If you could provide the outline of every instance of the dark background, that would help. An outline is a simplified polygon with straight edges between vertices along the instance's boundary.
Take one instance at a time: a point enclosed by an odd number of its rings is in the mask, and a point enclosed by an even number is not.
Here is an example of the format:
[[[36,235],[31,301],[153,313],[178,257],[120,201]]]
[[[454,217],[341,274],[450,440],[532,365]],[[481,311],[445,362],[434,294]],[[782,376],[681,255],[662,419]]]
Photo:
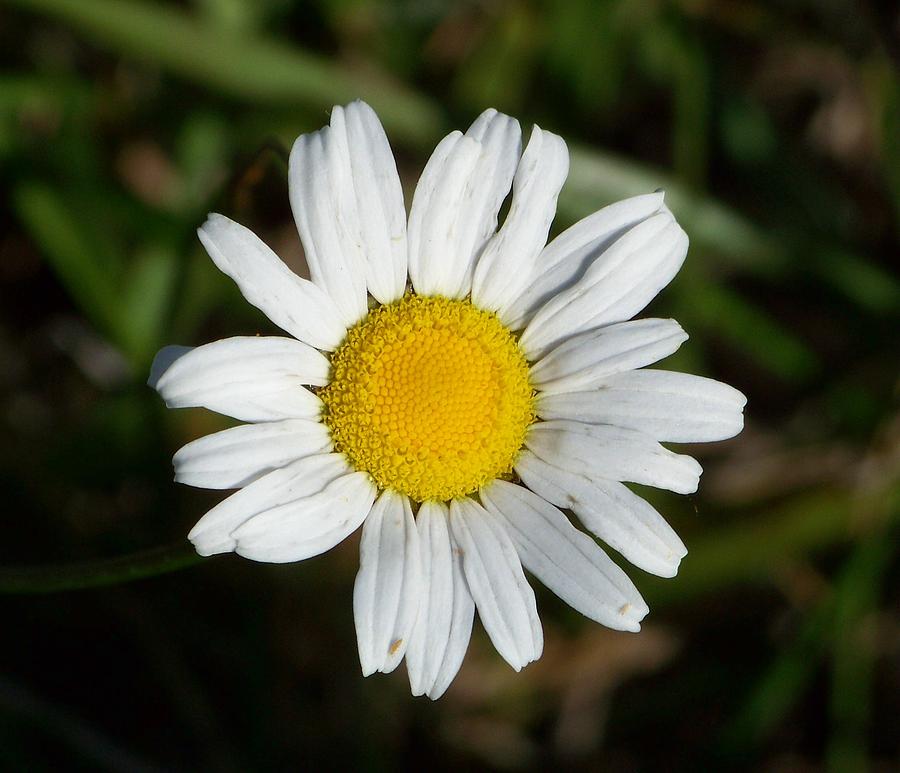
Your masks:
[[[900,612],[898,533],[900,418],[897,409],[900,175],[900,88],[891,54],[898,28],[891,4],[825,0],[482,2],[45,0],[0,0],[0,560],[0,770],[253,771],[349,769],[632,770],[896,770],[900,765]],[[167,412],[144,383],[152,354],[165,343],[194,344],[272,329],[205,257],[193,231],[213,208],[251,227],[296,266],[301,254],[287,204],[284,150],[296,135],[327,123],[329,106],[360,96],[379,111],[398,157],[408,196],[435,140],[491,105],[561,134],[570,144],[573,164],[554,230],[611,201],[660,187],[693,241],[684,270],[647,313],[678,318],[692,338],[665,366],[711,375],[748,394],[747,430],[734,441],[695,449],[706,470],[696,497],[646,492],[679,531],[690,550],[678,578],[665,582],[631,569],[652,610],[640,635],[616,634],[584,620],[542,589],[537,589],[547,642],[543,659],[516,676],[497,656],[478,625],[460,676],[439,703],[410,698],[405,673],[360,678],[350,606],[358,540],[306,563],[269,567],[230,556],[195,562],[183,536],[219,495],[173,485],[169,457],[182,443],[225,425],[204,411]],[[80,591],[63,586],[113,580],[132,571],[182,570]]]

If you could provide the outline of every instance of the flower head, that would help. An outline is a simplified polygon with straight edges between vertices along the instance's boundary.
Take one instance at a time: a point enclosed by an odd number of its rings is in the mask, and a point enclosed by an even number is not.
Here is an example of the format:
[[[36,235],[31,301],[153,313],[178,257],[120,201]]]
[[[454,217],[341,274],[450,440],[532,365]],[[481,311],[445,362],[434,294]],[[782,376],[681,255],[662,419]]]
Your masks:
[[[290,199],[312,278],[297,277],[252,231],[213,213],[198,233],[216,266],[235,280],[246,299],[292,337],[235,337],[191,349],[167,346],[156,358],[150,380],[170,407],[204,407],[247,423],[191,442],[175,454],[176,481],[203,488],[240,489],[204,515],[188,536],[202,555],[233,551],[257,561],[294,562],[325,552],[363,525],[353,606],[363,673],[390,672],[405,658],[413,693],[439,697],[463,663],[476,609],[497,651],[517,670],[541,656],[544,637],[524,567],[582,614],[612,628],[636,632],[648,608],[630,579],[569,516],[641,569],[673,577],[687,549],[658,512],[625,485],[628,481],[688,494],[696,490],[701,470],[695,459],[666,450],[660,442],[713,441],[740,433],[745,397],[729,386],[704,378],[645,367],[671,355],[688,337],[673,319],[630,320],[674,277],[686,256],[688,241],[658,192],[628,199],[591,214],[545,245],[568,166],[567,146],[558,136],[535,127],[523,152],[518,121],[490,109],[464,133],[452,132],[437,146],[418,183],[407,219],[394,157],[377,116],[364,102],[334,108],[329,127],[297,139],[290,157]],[[498,229],[498,213],[511,192],[508,214]]]

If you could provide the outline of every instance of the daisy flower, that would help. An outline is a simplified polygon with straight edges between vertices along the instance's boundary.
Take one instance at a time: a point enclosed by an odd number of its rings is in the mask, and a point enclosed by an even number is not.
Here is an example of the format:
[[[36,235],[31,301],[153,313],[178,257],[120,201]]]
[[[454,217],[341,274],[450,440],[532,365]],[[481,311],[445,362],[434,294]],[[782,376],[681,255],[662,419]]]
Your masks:
[[[194,348],[166,347],[156,357],[149,382],[171,408],[203,407],[245,423],[186,444],[173,458],[177,481],[202,488],[238,490],[203,516],[188,536],[201,555],[231,552],[263,562],[293,562],[321,554],[363,526],[353,605],[362,673],[391,672],[405,657],[412,693],[437,698],[446,690],[463,662],[476,610],[496,650],[516,671],[542,655],[542,628],[525,569],[582,614],[613,629],[636,632],[649,609],[629,577],[570,517],[637,567],[659,576],[674,576],[687,548],[657,511],[624,484],[631,482],[687,494],[697,490],[701,467],[693,458],[663,448],[661,442],[715,441],[740,432],[745,396],[719,381],[647,367],[672,354],[688,337],[673,319],[631,319],[678,273],[689,242],[658,192],[623,200],[587,217],[545,244],[568,168],[568,150],[562,138],[534,126],[523,151],[519,122],[494,110],[485,111],[464,134],[455,130],[439,143],[421,175],[407,216],[398,171],[385,133],[373,109],[359,101],[333,110],[329,126],[297,138],[290,155],[289,196],[312,280],[297,277],[252,231],[216,213],[197,232],[215,265],[236,282],[243,296],[291,337],[233,337]],[[508,195],[509,211],[498,228],[498,216]]]

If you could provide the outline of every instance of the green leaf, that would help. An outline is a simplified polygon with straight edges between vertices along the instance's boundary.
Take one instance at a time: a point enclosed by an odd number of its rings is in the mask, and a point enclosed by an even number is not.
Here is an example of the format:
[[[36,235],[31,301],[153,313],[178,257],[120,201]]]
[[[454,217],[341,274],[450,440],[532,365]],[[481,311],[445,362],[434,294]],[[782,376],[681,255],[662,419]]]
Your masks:
[[[691,296],[679,305],[679,315],[688,330],[695,326],[706,333],[707,337],[726,341],[752,358],[757,364],[788,382],[803,383],[819,372],[822,364],[806,343],[791,333],[761,309],[748,302],[724,286],[694,277],[690,285]]]

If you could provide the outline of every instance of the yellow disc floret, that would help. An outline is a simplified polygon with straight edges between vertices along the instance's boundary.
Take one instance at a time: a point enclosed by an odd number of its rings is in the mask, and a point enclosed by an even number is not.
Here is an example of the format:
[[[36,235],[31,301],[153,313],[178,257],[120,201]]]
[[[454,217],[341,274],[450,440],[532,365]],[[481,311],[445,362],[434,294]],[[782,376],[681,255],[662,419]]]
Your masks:
[[[380,488],[400,491],[416,501],[446,500],[472,493],[495,477],[508,477],[534,415],[528,365],[514,338],[494,314],[475,308],[469,301],[409,295],[398,301],[378,308],[349,330],[345,340],[332,356],[331,383],[318,393],[324,404],[324,420],[329,427],[336,450],[345,453],[355,468],[369,472]]]

